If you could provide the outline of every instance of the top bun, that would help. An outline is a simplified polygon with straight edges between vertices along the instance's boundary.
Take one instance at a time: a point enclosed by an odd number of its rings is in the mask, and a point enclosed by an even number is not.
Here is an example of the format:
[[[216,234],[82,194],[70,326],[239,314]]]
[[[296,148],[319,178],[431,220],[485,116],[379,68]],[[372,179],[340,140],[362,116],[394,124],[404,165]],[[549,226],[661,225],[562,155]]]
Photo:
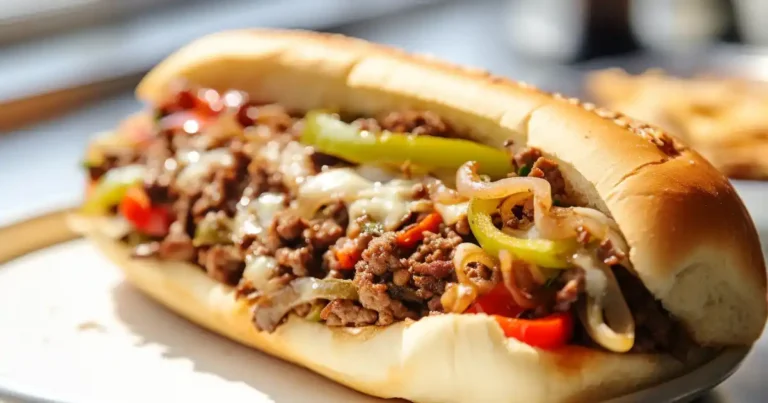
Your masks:
[[[755,227],[738,195],[725,177],[698,154],[677,143],[660,130],[622,115],[491,75],[482,71],[468,70],[343,36],[296,31],[249,30],[219,33],[197,40],[169,57],[148,74],[136,90],[139,97],[152,104],[162,103],[176,79],[219,90],[237,89],[247,92],[253,100],[276,102],[295,109],[334,108],[354,113],[371,114],[406,108],[429,110],[440,115],[469,138],[497,147],[511,139],[517,147],[534,146],[559,163],[570,189],[587,205],[598,209],[615,219],[630,248],[629,258],[638,277],[672,315],[678,318],[700,345],[748,345],[759,337],[766,319],[766,282],[765,265]]]

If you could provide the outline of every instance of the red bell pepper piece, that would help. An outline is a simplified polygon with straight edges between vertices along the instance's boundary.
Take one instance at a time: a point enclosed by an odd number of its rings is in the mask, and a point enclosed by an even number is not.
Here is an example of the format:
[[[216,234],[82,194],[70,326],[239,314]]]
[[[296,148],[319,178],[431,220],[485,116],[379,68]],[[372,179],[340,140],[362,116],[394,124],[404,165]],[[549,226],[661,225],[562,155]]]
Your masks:
[[[355,265],[360,259],[362,251],[355,245],[354,241],[348,239],[340,248],[335,249],[334,253],[339,265],[339,270],[353,270]]]
[[[477,298],[475,302],[467,309],[466,313],[484,313],[490,315],[498,315],[506,317],[517,317],[525,310],[515,303],[506,287],[501,282],[489,292]]]
[[[172,98],[167,101],[161,108],[165,115],[168,115],[183,111],[194,111],[203,115],[212,116],[218,114],[224,107],[220,94],[216,91],[212,89],[202,89],[198,90],[186,89],[181,89],[174,94]]]
[[[442,222],[442,218],[439,213],[433,212],[419,222],[399,232],[396,237],[396,241],[399,246],[405,248],[411,248],[413,247],[424,238],[424,233],[428,231],[433,233],[437,233]]]
[[[529,345],[545,349],[554,349],[564,345],[571,339],[573,332],[573,318],[571,313],[567,312],[555,313],[544,318],[532,319],[522,319],[506,317],[494,315],[494,318],[501,327],[507,337],[514,338]]]
[[[503,284],[499,284],[488,293],[481,296],[467,309],[466,313],[483,313],[493,316],[504,332],[507,337],[511,337],[530,345],[544,349],[552,349],[560,347],[567,343],[573,335],[573,318],[571,313],[557,313],[540,319],[522,319],[516,318],[525,310],[516,304]]]
[[[126,193],[119,206],[119,211],[134,227],[139,232],[152,236],[165,236],[168,232],[170,226],[173,220],[172,216],[168,208],[164,206],[152,206],[149,198],[145,191],[139,187],[131,187]]]

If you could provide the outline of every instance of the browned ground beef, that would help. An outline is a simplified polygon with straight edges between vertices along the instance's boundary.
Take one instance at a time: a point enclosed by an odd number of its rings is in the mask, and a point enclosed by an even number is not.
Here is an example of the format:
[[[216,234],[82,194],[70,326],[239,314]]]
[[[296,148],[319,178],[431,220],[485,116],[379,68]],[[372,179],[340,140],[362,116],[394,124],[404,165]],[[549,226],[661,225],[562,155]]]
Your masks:
[[[372,239],[368,244],[355,268],[354,283],[358,286],[362,306],[378,313],[378,324],[388,324],[395,320],[418,317],[433,311],[442,311],[439,299],[449,281],[456,281],[453,265],[451,261],[454,249],[463,239],[450,227],[442,226],[439,234],[426,233],[424,241],[414,250],[405,250],[397,245],[394,233],[389,232]]]
[[[501,274],[498,267],[491,267],[475,262],[468,265],[467,276],[472,281],[482,290],[490,290],[497,284],[502,281]]]
[[[227,167],[222,167],[214,170],[212,181],[205,186],[202,190],[199,197],[192,206],[192,212],[197,223],[208,211],[224,211],[230,216],[234,215],[236,205],[240,199],[247,184],[247,169],[250,159],[242,150],[241,146],[234,145],[229,148],[232,150],[235,162],[233,166]]]
[[[574,303],[577,301],[585,286],[585,274],[583,269],[576,268],[565,271],[558,279],[562,285],[556,293],[555,296],[555,301],[554,310],[562,312],[569,311]]]
[[[615,249],[613,243],[608,239],[604,239],[600,244],[597,251],[597,257],[601,260],[607,265],[612,266],[620,264],[626,256],[621,252]]]
[[[215,280],[232,285],[241,284],[238,290],[240,297],[257,298],[260,292],[241,279],[247,255],[271,255],[279,265],[268,282],[280,289],[298,277],[311,276],[351,280],[359,293],[359,301],[343,300],[327,301],[319,316],[329,326],[387,325],[407,318],[415,319],[444,311],[439,299],[449,284],[457,281],[452,261],[454,250],[459,243],[474,240],[466,216],[451,226],[442,225],[437,233],[426,233],[423,241],[412,248],[401,248],[396,241],[397,232],[371,228],[366,217],[350,224],[345,203],[336,202],[324,207],[315,218],[308,220],[287,211],[277,213],[263,236],[257,232],[245,233],[232,243],[195,247],[192,241],[197,226],[209,212],[231,220],[241,199],[250,200],[265,192],[283,193],[291,200],[295,191],[280,168],[257,151],[268,140],[284,146],[295,139],[301,125],[300,119],[279,105],[246,103],[237,108],[236,119],[246,130],[249,140],[210,135],[208,139],[159,126],[156,139],[143,152],[108,155],[102,165],[89,167],[90,177],[95,180],[112,168],[138,162],[147,166],[144,188],[152,203],[172,207],[174,221],[167,236],[137,245],[136,257],[156,256],[165,259],[195,262]],[[681,327],[669,316],[638,280],[617,266],[616,273],[635,318],[637,329],[635,352],[670,351],[682,357],[690,343]],[[376,118],[362,117],[352,123],[360,128],[372,131],[410,132],[419,135],[457,137],[451,127],[436,114],[422,111],[396,111]],[[234,159],[234,165],[215,167],[203,181],[183,187],[175,180],[179,169],[174,153],[191,147],[202,151],[218,147],[229,147]],[[543,156],[539,149],[524,148],[511,157],[517,174],[543,178],[550,182],[555,200],[563,200],[566,195],[565,181],[556,162]],[[584,291],[584,272],[580,268],[563,271],[548,287],[553,301],[552,311],[569,311]],[[473,263],[466,275],[482,288],[490,289],[502,280],[498,268]],[[525,228],[533,222],[532,202],[515,208],[513,217],[504,222],[497,215],[494,222],[500,227]],[[349,166],[348,162],[327,154],[313,152],[307,157],[313,174],[330,167]],[[159,111],[160,117],[193,107],[195,95],[189,91],[182,91]],[[625,258],[608,242],[602,242],[598,256],[611,266]],[[336,254],[339,249],[360,257],[353,268],[341,266]],[[302,304],[293,309],[296,314],[303,316],[312,310],[312,304]],[[420,185],[414,188],[415,197],[428,198],[426,186]],[[590,233],[582,231],[578,239],[585,244],[591,240]],[[404,225],[412,224],[422,218],[413,213]],[[532,312],[533,317],[547,312]]]
[[[534,217],[533,201],[531,198],[522,205],[515,206],[512,210],[513,214],[507,221],[503,223],[504,226],[513,229],[524,229],[533,225]]]
[[[321,318],[325,320],[327,325],[332,326],[363,326],[375,324],[379,316],[377,312],[369,309],[364,308],[355,302],[348,300],[335,300],[328,303],[321,313]]]
[[[562,200],[565,195],[565,182],[556,162],[546,158],[542,157],[536,160],[531,169],[529,176],[534,177],[544,178],[550,183],[552,191],[553,200]]]
[[[214,245],[209,248],[198,249],[198,263],[205,268],[207,272],[210,276],[218,281],[231,285],[237,285],[242,275],[244,267],[244,258],[239,250],[234,245]]]
[[[536,148],[529,147],[521,150],[513,156],[513,160],[514,164],[518,171],[522,168],[527,167],[529,170],[537,160],[542,157],[541,151]]]
[[[192,240],[187,233],[182,230],[178,230],[178,228],[182,228],[177,223],[172,224],[170,232],[160,244],[159,249],[159,256],[164,259],[172,260],[189,261],[195,257],[195,249],[192,243]]]
[[[564,200],[566,192],[565,181],[556,162],[550,159],[543,157],[541,151],[536,148],[529,147],[519,150],[513,157],[513,162],[518,174],[525,176],[537,177],[546,179],[550,184],[552,188],[552,195],[554,200],[560,201]]]
[[[677,358],[684,360],[693,343],[681,325],[670,316],[637,277],[633,276],[626,269],[616,266],[614,271],[623,293],[635,320],[635,343],[632,351],[638,353],[669,352]]]
[[[288,211],[281,211],[276,214],[268,231],[268,235],[266,243],[268,247],[276,250],[279,246],[293,244],[297,243],[308,223],[298,215]]]
[[[440,136],[443,137],[455,134],[447,123],[442,120],[439,116],[432,112],[412,111],[399,111],[390,113],[382,117],[379,124],[381,128],[392,132],[409,133],[420,135]]]

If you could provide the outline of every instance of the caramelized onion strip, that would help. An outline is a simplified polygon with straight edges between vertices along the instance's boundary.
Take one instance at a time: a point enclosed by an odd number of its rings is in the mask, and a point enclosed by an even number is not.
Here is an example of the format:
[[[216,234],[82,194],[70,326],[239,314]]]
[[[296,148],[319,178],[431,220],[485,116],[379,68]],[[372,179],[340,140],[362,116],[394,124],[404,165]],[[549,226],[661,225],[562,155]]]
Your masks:
[[[532,277],[537,284],[541,285],[547,282],[548,278],[537,265],[531,264],[529,264],[528,267],[530,273]]]
[[[471,263],[478,263],[486,266],[487,267],[493,267],[497,264],[494,259],[487,254],[485,252],[482,248],[477,245],[470,243],[462,243],[456,247],[452,263],[453,262],[457,278],[461,284],[477,286],[467,275],[466,272],[467,266]]]
[[[504,223],[508,222],[514,218],[516,218],[513,211],[514,207],[524,204],[530,197],[530,193],[524,192],[513,194],[508,197],[504,199],[499,207],[499,212]]]
[[[510,293],[516,304],[523,308],[528,309],[536,308],[537,304],[530,294],[518,287],[515,270],[515,262],[510,252],[503,250],[499,253],[500,269],[504,284],[507,289]]]
[[[460,195],[457,191],[446,186],[442,180],[429,176],[423,178],[423,183],[427,190],[430,199],[435,203],[450,205],[466,202],[468,199]]]
[[[474,302],[478,295],[477,290],[474,286],[470,286],[459,283],[451,284],[447,287],[440,300],[445,312],[452,313],[462,313],[468,309],[470,305]]]
[[[472,263],[476,263],[490,267],[494,267],[498,264],[478,246],[471,243],[462,243],[456,247],[453,260],[452,260],[457,278],[458,283],[450,286],[446,291],[441,298],[441,304],[446,312],[460,313],[464,312],[475,299],[480,295],[490,291],[489,286],[483,282],[479,284],[471,280],[467,275],[467,266]]]
[[[578,235],[580,230],[587,230],[592,235],[599,239],[608,238],[613,242],[615,248],[626,255],[627,251],[627,246],[620,235],[614,222],[600,211],[587,208],[572,207],[566,208],[552,206],[551,185],[543,178],[525,177],[511,177],[492,182],[483,181],[477,174],[478,163],[471,161],[461,166],[457,172],[457,190],[463,197],[486,199],[516,197],[508,204],[532,194],[534,199],[534,224],[538,232],[543,238],[553,240],[572,238]]]
[[[603,291],[588,288],[586,302],[579,307],[579,316],[586,330],[593,340],[608,350],[615,352],[627,352],[633,347],[635,335],[635,324],[630,310],[617,281],[610,267],[599,261],[593,256],[586,253],[579,253],[573,258],[585,271],[596,270],[601,271],[605,279]]]

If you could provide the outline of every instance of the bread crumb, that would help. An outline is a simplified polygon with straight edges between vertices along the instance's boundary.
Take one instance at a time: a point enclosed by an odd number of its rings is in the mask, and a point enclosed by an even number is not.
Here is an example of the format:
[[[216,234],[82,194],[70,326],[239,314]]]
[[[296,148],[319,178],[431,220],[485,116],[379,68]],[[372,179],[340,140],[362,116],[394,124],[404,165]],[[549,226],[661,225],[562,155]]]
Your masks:
[[[99,332],[104,332],[105,330],[104,326],[97,322],[93,321],[88,321],[80,323],[77,327],[77,331],[87,331],[91,330]]]

